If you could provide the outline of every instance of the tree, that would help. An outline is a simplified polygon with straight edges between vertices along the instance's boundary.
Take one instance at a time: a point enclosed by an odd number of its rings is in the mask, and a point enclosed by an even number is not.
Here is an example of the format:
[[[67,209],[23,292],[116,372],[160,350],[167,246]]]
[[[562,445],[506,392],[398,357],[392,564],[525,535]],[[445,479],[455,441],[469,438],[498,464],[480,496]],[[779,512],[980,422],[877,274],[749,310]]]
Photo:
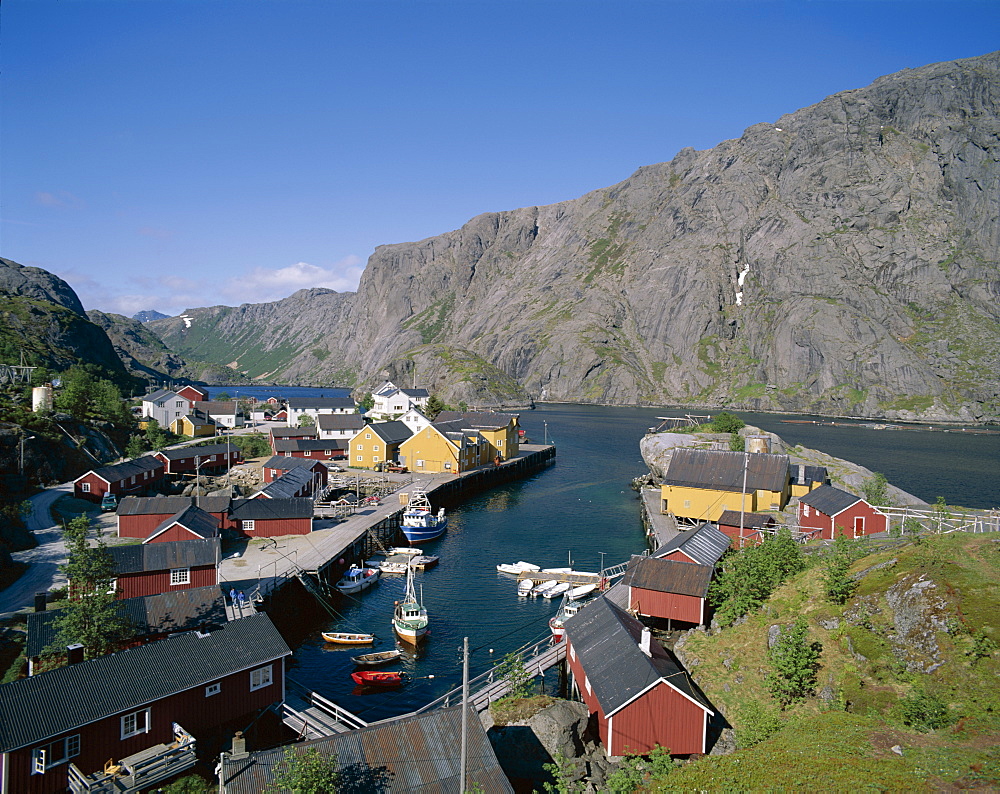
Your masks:
[[[145,437],[151,448],[155,450],[163,449],[169,442],[169,437],[155,418],[150,417],[146,421]]]
[[[374,398],[371,392],[366,392],[358,403],[358,412],[366,412],[372,410],[375,403]]]
[[[333,754],[323,754],[316,748],[310,748],[298,753],[294,747],[287,747],[283,759],[279,766],[279,771],[271,785],[271,791],[281,791],[288,790],[297,794],[335,794],[338,782],[337,757]]]
[[[216,395],[214,399],[220,402],[230,401],[232,398],[227,392],[223,391]]]
[[[83,644],[88,658],[95,658],[109,652],[112,647],[128,636],[132,626],[119,611],[114,591],[114,562],[102,538],[98,537],[96,547],[89,544],[90,527],[88,517],[82,515],[68,522],[65,532],[69,555],[62,569],[70,583],[70,600],[55,621],[58,642],[63,646],[75,643]]]
[[[125,449],[125,456],[130,459],[136,458],[140,456],[149,449],[149,444],[147,439],[142,436],[134,435],[130,437]]]
[[[449,407],[436,395],[431,395],[428,400],[425,411],[426,417],[432,421],[441,413]]]
[[[823,646],[817,641],[809,642],[808,625],[804,617],[800,615],[793,625],[783,630],[769,653],[769,660],[772,668],[766,679],[766,683],[773,696],[785,707],[811,694],[815,688],[819,660]]]
[[[298,427],[308,427],[315,426],[316,422],[314,418],[309,414],[303,414],[299,416],[298,423]]]
[[[745,452],[745,438],[735,431],[730,434],[729,447],[730,451]]]
[[[877,507],[884,507],[891,506],[892,502],[889,495],[888,488],[888,483],[886,477],[881,473],[876,472],[870,477],[865,479],[862,483],[861,487],[865,500],[870,504]]]
[[[825,560],[823,577],[827,598],[834,604],[844,604],[856,590],[856,582],[849,576],[849,569],[856,556],[854,543],[846,537],[838,536],[834,542],[834,550]]]
[[[741,419],[732,413],[723,411],[716,415],[712,420],[710,425],[713,432],[722,433],[733,433],[745,427],[745,422]]]
[[[521,698],[530,696],[534,690],[532,675],[526,668],[523,659],[519,653],[513,652],[506,655],[496,669],[496,678],[507,680],[509,689],[507,698]]]

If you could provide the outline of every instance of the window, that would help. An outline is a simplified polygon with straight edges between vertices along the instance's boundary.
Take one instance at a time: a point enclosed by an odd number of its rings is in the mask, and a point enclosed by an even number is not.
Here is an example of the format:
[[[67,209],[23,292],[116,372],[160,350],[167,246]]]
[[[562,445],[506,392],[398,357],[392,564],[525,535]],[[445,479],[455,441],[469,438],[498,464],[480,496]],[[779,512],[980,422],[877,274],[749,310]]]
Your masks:
[[[370,433],[365,434],[365,438],[366,440],[370,440],[372,437]]]
[[[373,445],[372,450],[374,452],[378,452],[379,450],[379,446],[377,445]]]
[[[84,483],[81,483],[81,492],[86,493],[92,492],[91,491],[91,487],[90,483],[86,482],[82,482]]]
[[[444,465],[444,467],[446,470],[450,470],[452,468],[452,464],[450,462],[446,462]]]
[[[498,439],[497,443],[498,447],[502,447],[504,442],[503,443],[503,439]]]
[[[357,457],[357,462],[363,462],[363,456],[359,455]]]
[[[176,568],[170,570],[170,586],[186,584],[190,584],[190,569],[186,567],[184,568]]]
[[[255,531],[255,520],[243,520],[241,523],[241,527],[243,531],[251,532]]]
[[[182,401],[176,401],[175,406],[179,408],[185,407],[184,406],[184,402]]]
[[[251,671],[250,678],[250,691],[254,691],[261,688],[268,686],[272,683],[272,666],[268,665]]]
[[[373,462],[376,463],[380,462],[380,460],[379,456],[375,455],[374,457],[373,455]]]
[[[210,697],[217,694],[221,693],[221,683],[215,683],[205,687],[205,697]]]
[[[135,735],[149,732],[150,728],[150,709],[147,708],[121,717],[121,739],[125,739]]]
[[[305,450],[303,454],[307,457],[311,456],[311,451],[309,450]]]
[[[365,448],[364,447],[362,444],[358,444],[357,446],[357,450],[360,451],[361,451]]]
[[[809,517],[810,515],[810,507],[808,504],[804,504],[803,507],[803,512],[804,516]]]
[[[689,509],[690,509],[691,505],[691,504],[690,500],[685,500],[684,503],[684,508]]]
[[[419,459],[415,461],[417,469],[418,468],[423,468],[425,464],[424,465],[424,460],[420,459]]]
[[[113,578],[109,580],[109,586],[108,593],[111,594],[115,593],[117,590],[117,578]]]
[[[80,735],[76,734],[55,741],[43,746],[36,748],[32,751],[32,774],[43,774],[47,770],[68,760],[80,754]]]

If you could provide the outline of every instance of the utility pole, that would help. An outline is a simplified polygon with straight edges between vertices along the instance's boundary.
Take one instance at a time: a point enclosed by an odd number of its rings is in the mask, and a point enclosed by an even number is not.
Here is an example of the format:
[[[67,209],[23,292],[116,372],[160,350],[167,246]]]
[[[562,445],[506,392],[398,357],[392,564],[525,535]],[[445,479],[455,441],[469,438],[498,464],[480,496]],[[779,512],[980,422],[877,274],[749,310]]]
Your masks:
[[[740,524],[740,549],[743,545],[744,529],[745,504],[746,496],[747,471],[748,467],[749,453],[744,451],[744,462],[743,481],[741,499]]]
[[[463,643],[463,686],[461,725],[460,778],[460,792],[466,792],[467,766],[467,732],[469,689],[469,660],[468,637],[465,637]]]

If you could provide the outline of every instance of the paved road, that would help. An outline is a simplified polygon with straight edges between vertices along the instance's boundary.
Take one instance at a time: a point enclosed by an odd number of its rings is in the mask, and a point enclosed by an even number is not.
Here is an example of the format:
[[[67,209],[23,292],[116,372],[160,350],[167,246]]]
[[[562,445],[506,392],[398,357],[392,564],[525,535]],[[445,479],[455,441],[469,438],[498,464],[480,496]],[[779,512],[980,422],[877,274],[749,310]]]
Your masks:
[[[32,549],[11,554],[14,560],[30,564],[28,568],[21,577],[8,588],[0,592],[0,616],[6,616],[18,610],[32,605],[35,593],[49,590],[66,584],[66,579],[58,567],[66,561],[67,553],[61,527],[53,523],[50,511],[51,505],[61,496],[72,493],[73,483],[65,483],[45,490],[29,498],[33,510],[27,520],[27,526],[33,533],[39,545]]]

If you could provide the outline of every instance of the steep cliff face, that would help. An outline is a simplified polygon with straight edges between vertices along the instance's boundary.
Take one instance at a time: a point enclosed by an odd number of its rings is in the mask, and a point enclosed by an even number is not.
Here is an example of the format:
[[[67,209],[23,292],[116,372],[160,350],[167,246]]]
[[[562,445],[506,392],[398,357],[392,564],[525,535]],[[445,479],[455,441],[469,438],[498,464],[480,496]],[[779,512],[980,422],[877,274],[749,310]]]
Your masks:
[[[174,350],[190,355],[192,337],[212,338],[236,366],[255,356],[272,377],[361,384],[417,367],[417,379],[451,399],[470,399],[488,380],[469,377],[470,359],[495,369],[516,384],[509,396],[625,404],[674,403],[894,417],[972,420],[1000,416],[1000,222],[1000,53],[891,74],[862,89],[843,92],[702,152],[683,150],[671,162],[645,167],[620,184],[561,204],[480,215],[458,230],[416,243],[380,247],[370,259],[356,296],[309,290],[274,304],[190,311],[192,328],[173,318],[150,324]]]

